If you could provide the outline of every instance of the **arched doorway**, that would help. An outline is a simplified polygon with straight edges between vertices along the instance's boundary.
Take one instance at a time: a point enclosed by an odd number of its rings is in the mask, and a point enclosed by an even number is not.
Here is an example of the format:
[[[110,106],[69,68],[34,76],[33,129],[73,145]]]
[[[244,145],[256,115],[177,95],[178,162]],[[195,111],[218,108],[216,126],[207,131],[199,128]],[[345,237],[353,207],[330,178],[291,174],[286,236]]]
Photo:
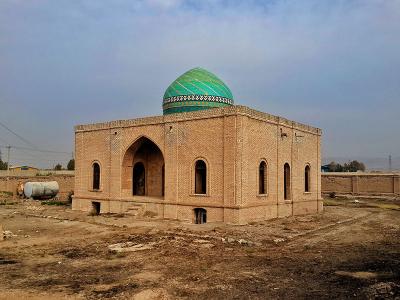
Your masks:
[[[165,165],[163,165],[162,168],[162,196],[164,196],[165,192]]]
[[[141,137],[134,142],[128,149],[123,157],[122,168],[122,176],[121,180],[122,188],[122,194],[125,196],[143,196],[158,197],[160,198],[164,196],[164,157],[159,147],[147,137]]]
[[[133,195],[145,196],[143,195],[145,195],[146,187],[145,189],[146,184],[145,179],[146,181],[145,174],[145,168],[143,163],[142,162],[138,162],[134,165],[133,172],[133,185],[132,187],[133,191]]]

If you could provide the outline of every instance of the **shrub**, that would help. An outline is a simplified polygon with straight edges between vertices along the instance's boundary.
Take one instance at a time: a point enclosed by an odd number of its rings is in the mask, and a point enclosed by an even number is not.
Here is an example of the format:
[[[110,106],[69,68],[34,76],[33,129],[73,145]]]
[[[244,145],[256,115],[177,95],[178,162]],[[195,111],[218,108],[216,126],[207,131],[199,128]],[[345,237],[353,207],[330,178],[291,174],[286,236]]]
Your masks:
[[[75,161],[76,160],[72,159],[68,162],[67,167],[67,169],[70,170],[74,170],[75,168]]]

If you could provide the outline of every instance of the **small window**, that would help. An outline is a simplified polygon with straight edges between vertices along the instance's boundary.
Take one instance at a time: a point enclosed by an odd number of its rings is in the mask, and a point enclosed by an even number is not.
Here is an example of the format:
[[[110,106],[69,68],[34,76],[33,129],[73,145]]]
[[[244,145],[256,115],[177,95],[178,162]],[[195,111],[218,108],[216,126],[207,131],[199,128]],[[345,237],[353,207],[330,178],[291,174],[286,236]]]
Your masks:
[[[92,208],[91,215],[100,215],[101,209],[101,203],[99,202],[92,202]]]
[[[93,190],[99,190],[100,188],[100,167],[98,163],[94,163],[93,166],[93,186],[92,184]]]
[[[290,171],[290,167],[288,163],[285,163],[284,168],[284,198],[285,200],[289,200],[291,199],[290,186],[290,175],[291,177]]]
[[[196,208],[194,209],[195,219],[195,224],[205,224],[207,221],[207,211],[203,208]]]
[[[207,170],[206,163],[202,160],[197,160],[195,166],[195,194],[206,194],[207,188]]]
[[[305,168],[305,172],[304,177],[305,181],[304,182],[305,186],[304,187],[305,192],[310,192],[310,167],[308,164]]]
[[[267,194],[267,165],[265,161],[262,161],[259,166],[259,193],[260,195],[265,194]]]

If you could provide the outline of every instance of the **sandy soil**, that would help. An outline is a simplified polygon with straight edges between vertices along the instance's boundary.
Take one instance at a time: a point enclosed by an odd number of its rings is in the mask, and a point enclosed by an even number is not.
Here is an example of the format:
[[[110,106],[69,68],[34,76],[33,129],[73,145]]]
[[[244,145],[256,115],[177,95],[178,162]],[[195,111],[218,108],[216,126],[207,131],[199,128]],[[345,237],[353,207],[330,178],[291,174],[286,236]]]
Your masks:
[[[394,201],[376,199],[372,200],[337,199],[327,200],[324,214],[277,219],[244,226],[217,224],[194,225],[174,221],[140,220],[120,215],[91,216],[62,207],[47,206],[33,201],[0,206],[0,223],[7,232],[8,238],[0,243],[0,299],[339,299],[346,298],[367,299],[400,299],[400,206]]]

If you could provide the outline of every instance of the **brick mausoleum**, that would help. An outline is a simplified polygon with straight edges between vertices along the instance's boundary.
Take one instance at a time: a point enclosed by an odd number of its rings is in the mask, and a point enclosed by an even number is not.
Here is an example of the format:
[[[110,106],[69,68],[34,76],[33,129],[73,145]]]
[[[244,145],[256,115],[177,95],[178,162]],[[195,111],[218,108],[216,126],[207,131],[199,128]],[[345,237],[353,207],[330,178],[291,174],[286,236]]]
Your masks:
[[[196,223],[223,222],[239,224],[285,216],[322,212],[320,170],[321,130],[316,128],[241,106],[234,105],[231,91],[219,78],[204,69],[195,68],[182,75],[169,86],[164,95],[163,106],[164,114],[159,116],[75,126],[76,165],[73,209],[86,211],[95,210],[101,213],[120,213],[137,211],[161,218],[185,220]]]

